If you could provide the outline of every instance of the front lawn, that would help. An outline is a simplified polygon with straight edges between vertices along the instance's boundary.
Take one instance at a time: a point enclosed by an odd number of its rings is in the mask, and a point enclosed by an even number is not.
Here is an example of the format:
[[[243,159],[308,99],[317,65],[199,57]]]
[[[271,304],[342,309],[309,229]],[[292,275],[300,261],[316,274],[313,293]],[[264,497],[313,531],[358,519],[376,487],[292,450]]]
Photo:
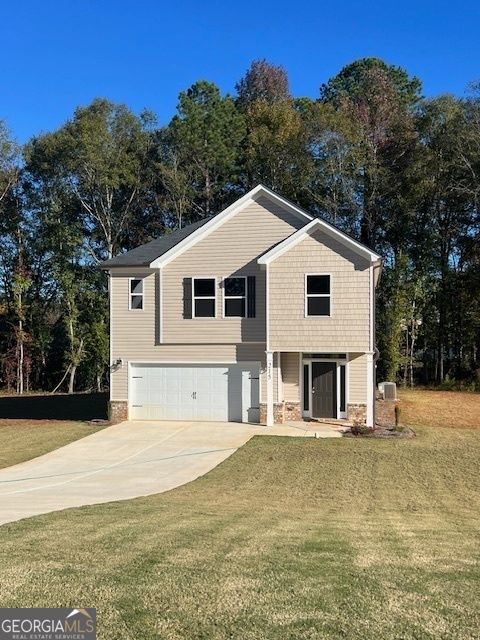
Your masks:
[[[413,389],[400,389],[399,394],[401,413],[401,422],[413,427],[422,426],[457,428],[469,428],[480,429],[480,393]]]
[[[36,457],[97,431],[102,427],[91,425],[85,422],[71,421],[37,420],[22,420],[0,419],[0,468],[10,466]]]
[[[96,606],[100,639],[261,639],[456,640],[480,638],[478,595],[480,576],[480,431],[463,429],[419,428],[416,440],[403,440],[254,438],[227,461],[199,480],[163,495],[55,513],[0,527],[1,568],[0,593],[1,606]]]

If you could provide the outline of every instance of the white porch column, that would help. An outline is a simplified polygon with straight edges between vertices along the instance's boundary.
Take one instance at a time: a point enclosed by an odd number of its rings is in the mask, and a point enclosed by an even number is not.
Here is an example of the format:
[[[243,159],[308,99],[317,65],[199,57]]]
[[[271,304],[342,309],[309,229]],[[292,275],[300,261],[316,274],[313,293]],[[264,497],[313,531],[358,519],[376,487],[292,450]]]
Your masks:
[[[367,400],[366,423],[366,427],[373,427],[374,413],[374,404],[375,400],[374,389],[374,366],[373,353],[369,352],[367,355],[367,370],[366,375],[367,383]]]
[[[266,426],[273,426],[274,424],[273,392],[273,351],[266,351],[266,389],[267,393],[266,402],[267,407],[266,414]]]

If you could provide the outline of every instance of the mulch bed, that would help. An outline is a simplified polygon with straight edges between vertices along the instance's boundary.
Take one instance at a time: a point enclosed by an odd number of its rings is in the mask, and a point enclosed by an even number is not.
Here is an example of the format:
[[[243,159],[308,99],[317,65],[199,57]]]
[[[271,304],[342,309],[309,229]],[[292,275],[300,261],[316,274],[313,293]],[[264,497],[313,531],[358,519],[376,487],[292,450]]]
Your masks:
[[[406,439],[413,438],[417,435],[414,430],[407,426],[383,425],[377,424],[374,429],[369,429],[363,426],[358,428],[352,427],[350,431],[344,433],[344,437],[357,438],[375,438],[380,439],[401,438]]]

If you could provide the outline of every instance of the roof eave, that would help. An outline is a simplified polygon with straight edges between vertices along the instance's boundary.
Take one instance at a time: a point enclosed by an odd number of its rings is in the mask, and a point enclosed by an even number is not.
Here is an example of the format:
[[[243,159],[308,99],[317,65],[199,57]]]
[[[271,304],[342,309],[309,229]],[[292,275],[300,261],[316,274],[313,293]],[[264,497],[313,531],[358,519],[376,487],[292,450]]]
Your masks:
[[[349,247],[358,254],[368,259],[373,263],[382,259],[379,255],[326,222],[316,218],[269,251],[267,252],[257,260],[257,264],[264,265],[269,264],[292,248],[307,236],[312,234],[315,230],[320,229],[331,235],[339,238],[342,243]]]
[[[311,222],[313,218],[300,208],[261,184],[259,184],[213,218],[199,229],[196,230],[165,253],[154,260],[150,264],[150,268],[161,268],[176,257],[180,255],[197,242],[219,227],[237,212],[257,197],[263,195],[272,200],[279,202],[286,208],[299,218]]]

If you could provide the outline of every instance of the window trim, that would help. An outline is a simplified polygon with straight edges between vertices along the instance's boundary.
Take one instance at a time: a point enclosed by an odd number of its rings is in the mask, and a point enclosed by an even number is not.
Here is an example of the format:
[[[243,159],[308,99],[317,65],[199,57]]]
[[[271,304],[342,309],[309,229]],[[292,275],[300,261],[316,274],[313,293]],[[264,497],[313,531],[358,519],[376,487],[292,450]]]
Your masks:
[[[212,320],[217,318],[217,276],[192,276],[192,319],[208,320]],[[214,299],[214,316],[197,316],[195,312],[195,302],[196,298],[195,293],[195,280],[214,280],[214,296],[197,296],[197,299],[210,300]]]
[[[145,291],[144,282],[145,278],[138,276],[132,276],[128,278],[129,283],[128,286],[128,305],[129,311],[145,311]],[[142,282],[142,294],[136,293],[132,293],[131,288],[131,282],[134,280],[138,280]],[[142,300],[142,308],[132,308],[132,295],[141,296]]]
[[[222,280],[223,287],[222,288],[223,293],[222,300],[222,318],[228,320],[243,319],[247,317],[247,301],[248,293],[247,289],[248,285],[247,276],[224,276]],[[245,291],[244,296],[226,296],[225,280],[234,278],[239,279],[244,279],[245,286],[244,291]],[[226,316],[225,311],[225,303],[226,299],[244,299],[244,316]]]
[[[305,318],[325,318],[332,317],[332,277],[331,273],[304,273],[304,314]],[[307,285],[309,275],[310,276],[329,276],[329,285],[330,285],[328,294],[308,294]],[[330,299],[329,314],[323,315],[312,315],[308,314],[308,297],[314,298],[312,297],[321,297]]]

